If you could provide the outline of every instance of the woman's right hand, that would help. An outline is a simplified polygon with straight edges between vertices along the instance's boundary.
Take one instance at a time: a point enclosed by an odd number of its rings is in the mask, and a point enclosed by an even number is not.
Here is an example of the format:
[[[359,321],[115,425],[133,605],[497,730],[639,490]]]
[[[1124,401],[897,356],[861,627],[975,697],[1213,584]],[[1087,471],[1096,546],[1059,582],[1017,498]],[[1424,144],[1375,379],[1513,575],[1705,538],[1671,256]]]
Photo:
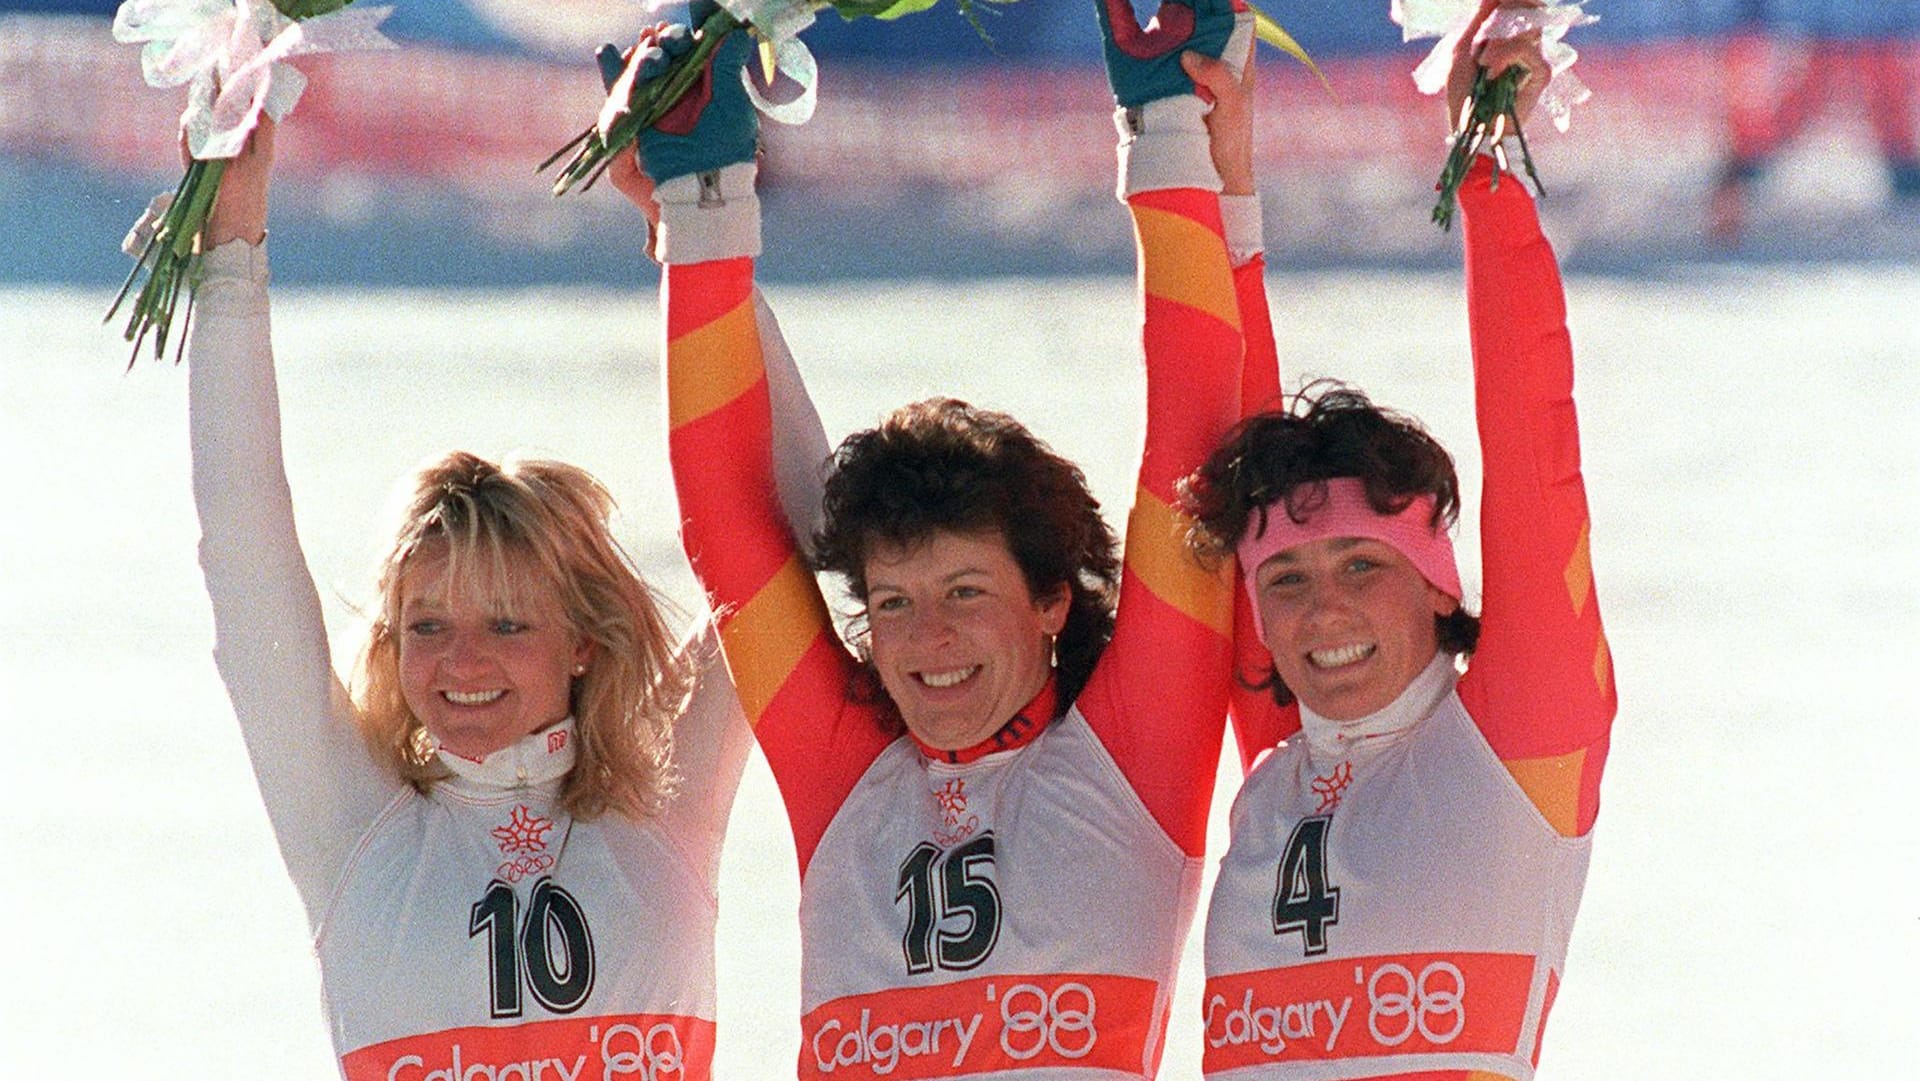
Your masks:
[[[1253,195],[1256,191],[1253,158],[1254,62],[1253,38],[1248,37],[1246,53],[1238,67],[1224,59],[1189,50],[1180,54],[1181,65],[1203,96],[1211,99],[1212,106],[1206,117],[1211,155],[1223,185],[1221,194],[1229,196]]]
[[[1514,110],[1515,118],[1523,127],[1551,77],[1551,70],[1542,53],[1541,35],[1537,30],[1511,38],[1488,40],[1482,36],[1487,23],[1501,8],[1537,8],[1545,6],[1545,0],[1483,0],[1480,7],[1457,44],[1446,90],[1449,131],[1459,131],[1460,115],[1479,69],[1484,67],[1490,78],[1496,78],[1512,67],[1519,66],[1524,70]]]
[[[218,194],[203,233],[203,245],[209,249],[238,238],[254,246],[262,243],[266,237],[268,192],[274,156],[275,122],[263,113],[240,153],[228,161],[219,186]]]

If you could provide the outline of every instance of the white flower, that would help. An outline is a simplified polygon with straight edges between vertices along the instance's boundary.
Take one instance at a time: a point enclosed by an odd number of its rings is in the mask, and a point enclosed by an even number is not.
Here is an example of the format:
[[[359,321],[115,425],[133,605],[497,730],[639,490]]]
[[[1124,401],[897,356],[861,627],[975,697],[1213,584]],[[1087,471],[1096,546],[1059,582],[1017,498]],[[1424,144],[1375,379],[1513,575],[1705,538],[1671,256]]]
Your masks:
[[[278,121],[289,114],[306,86],[306,78],[284,60],[296,55],[361,48],[393,48],[392,43],[374,29],[392,8],[344,9],[297,23],[286,18],[267,0],[126,0],[117,11],[112,31],[117,41],[145,43],[142,52],[143,75],[150,86],[169,87],[190,82],[188,106],[182,116],[190,153],[197,159],[229,158],[237,154],[263,111]]]
[[[1568,131],[1572,107],[1587,100],[1592,92],[1570,71],[1579,54],[1563,40],[1572,28],[1593,23],[1599,18],[1582,10],[1583,0],[1550,0],[1544,7],[1502,7],[1491,17],[1482,32],[1487,40],[1501,40],[1539,31],[1543,54],[1550,68],[1550,78],[1539,101],[1560,131]],[[1390,14],[1394,22],[1402,27],[1404,41],[1438,36],[1441,40],[1414,71],[1414,79],[1421,92],[1432,95],[1444,91],[1456,44],[1480,6],[1479,0],[1391,0]]]

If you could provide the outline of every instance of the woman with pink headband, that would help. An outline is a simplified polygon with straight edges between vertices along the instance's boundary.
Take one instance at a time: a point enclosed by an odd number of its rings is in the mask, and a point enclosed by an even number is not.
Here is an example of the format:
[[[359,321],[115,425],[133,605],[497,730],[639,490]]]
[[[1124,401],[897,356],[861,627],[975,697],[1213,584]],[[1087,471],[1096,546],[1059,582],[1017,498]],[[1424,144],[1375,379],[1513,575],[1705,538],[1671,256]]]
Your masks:
[[[1313,384],[1286,409],[1245,419],[1186,487],[1198,548],[1218,558],[1237,556],[1275,702],[1299,715],[1241,716],[1241,726],[1289,736],[1255,768],[1238,797],[1207,920],[1204,1071],[1211,1079],[1531,1079],[1585,878],[1615,699],[1609,651],[1595,603],[1572,385],[1572,358],[1558,269],[1522,183],[1480,160],[1460,193],[1484,483],[1482,504],[1483,614],[1468,613],[1448,531],[1458,511],[1457,479],[1449,454],[1416,422],[1341,384]],[[1449,114],[1456,117],[1477,62],[1496,74],[1516,62],[1540,72],[1536,42],[1477,43],[1470,32],[1457,54]]]

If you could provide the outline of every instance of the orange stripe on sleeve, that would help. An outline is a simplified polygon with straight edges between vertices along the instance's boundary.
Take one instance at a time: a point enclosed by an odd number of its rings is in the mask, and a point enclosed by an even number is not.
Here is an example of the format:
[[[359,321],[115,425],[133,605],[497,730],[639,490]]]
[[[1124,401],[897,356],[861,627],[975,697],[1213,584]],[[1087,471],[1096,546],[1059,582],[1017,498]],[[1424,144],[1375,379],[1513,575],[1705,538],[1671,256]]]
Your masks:
[[[1220,282],[1232,278],[1230,265],[1220,234],[1191,217],[1144,206],[1135,211],[1140,246],[1156,251],[1155,257],[1142,262],[1142,284],[1145,295],[1181,304],[1209,315],[1228,327],[1239,329],[1240,324],[1237,298],[1231,289],[1222,294]]]
[[[662,291],[666,314],[666,379],[670,428],[668,441],[687,554],[721,619],[722,644],[739,696],[785,799],[803,874],[822,834],[860,777],[893,736],[876,722],[872,710],[850,707],[845,694],[855,665],[834,634],[829,615],[779,505],[773,473],[771,410],[752,295],[752,263],[743,259],[667,266]]]
[[[790,677],[813,642],[831,626],[814,577],[795,552],[751,599],[721,619],[721,635],[728,657],[753,657],[753,662],[734,671],[736,688],[749,723],[757,729],[768,706]]]
[[[1564,836],[1576,836],[1579,832],[1579,807],[1587,750],[1583,748],[1565,755],[1547,758],[1505,760],[1504,766],[1552,827]]]
[[[1082,711],[1156,821],[1183,850],[1196,855],[1204,851],[1206,818],[1225,720],[1231,602],[1227,575],[1207,574],[1191,562],[1173,506],[1176,481],[1198,467],[1238,415],[1242,343],[1234,282],[1222,235],[1217,196],[1197,189],[1168,189],[1137,194],[1129,199],[1136,229],[1147,375],[1146,435],[1134,509],[1128,517],[1120,608],[1115,634],[1079,700]]]
[[[674,429],[711,413],[742,395],[763,377],[754,307],[750,296],[705,324],[688,329],[671,340],[671,345],[687,363],[676,376],[677,385],[669,400],[669,423]]]
[[[1598,786],[1616,705],[1612,666],[1595,594],[1590,531],[1573,394],[1573,356],[1558,265],[1522,184],[1490,185],[1491,165],[1481,161],[1461,191],[1477,420],[1484,464],[1481,522],[1484,593],[1482,638],[1460,686],[1460,697],[1489,743],[1545,817],[1570,836],[1586,833],[1598,812]]]
[[[1166,543],[1137,545],[1137,558],[1129,560],[1129,566],[1149,590],[1175,608],[1224,638],[1230,632],[1231,563],[1218,572],[1205,571],[1184,549],[1184,539],[1192,520],[1145,489],[1137,489],[1127,528],[1130,550],[1136,538],[1166,537]]]

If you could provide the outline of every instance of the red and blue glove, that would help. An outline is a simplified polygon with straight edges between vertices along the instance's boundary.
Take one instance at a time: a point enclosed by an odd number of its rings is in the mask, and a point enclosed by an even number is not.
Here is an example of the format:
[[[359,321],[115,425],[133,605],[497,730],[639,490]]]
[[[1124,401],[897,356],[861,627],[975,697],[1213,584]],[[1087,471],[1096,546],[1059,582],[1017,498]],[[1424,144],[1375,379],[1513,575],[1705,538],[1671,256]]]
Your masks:
[[[1094,0],[1101,26],[1107,72],[1118,104],[1124,108],[1137,108],[1155,100],[1193,93],[1195,86],[1180,64],[1181,52],[1194,51],[1218,58],[1224,54],[1236,28],[1236,13],[1245,10],[1240,0],[1163,0],[1154,18],[1143,29],[1128,0]]]
[[[638,149],[646,172],[657,183],[755,160],[759,120],[742,81],[745,64],[752,51],[751,34],[736,28],[722,40],[709,58],[705,68],[683,98],[653,126],[640,132]],[[612,45],[604,45],[595,56],[610,93],[623,80],[629,87],[662,77],[672,63],[695,48],[694,30],[719,8],[713,0],[695,0],[688,10],[692,25],[664,24],[647,29],[632,51],[624,56]]]

